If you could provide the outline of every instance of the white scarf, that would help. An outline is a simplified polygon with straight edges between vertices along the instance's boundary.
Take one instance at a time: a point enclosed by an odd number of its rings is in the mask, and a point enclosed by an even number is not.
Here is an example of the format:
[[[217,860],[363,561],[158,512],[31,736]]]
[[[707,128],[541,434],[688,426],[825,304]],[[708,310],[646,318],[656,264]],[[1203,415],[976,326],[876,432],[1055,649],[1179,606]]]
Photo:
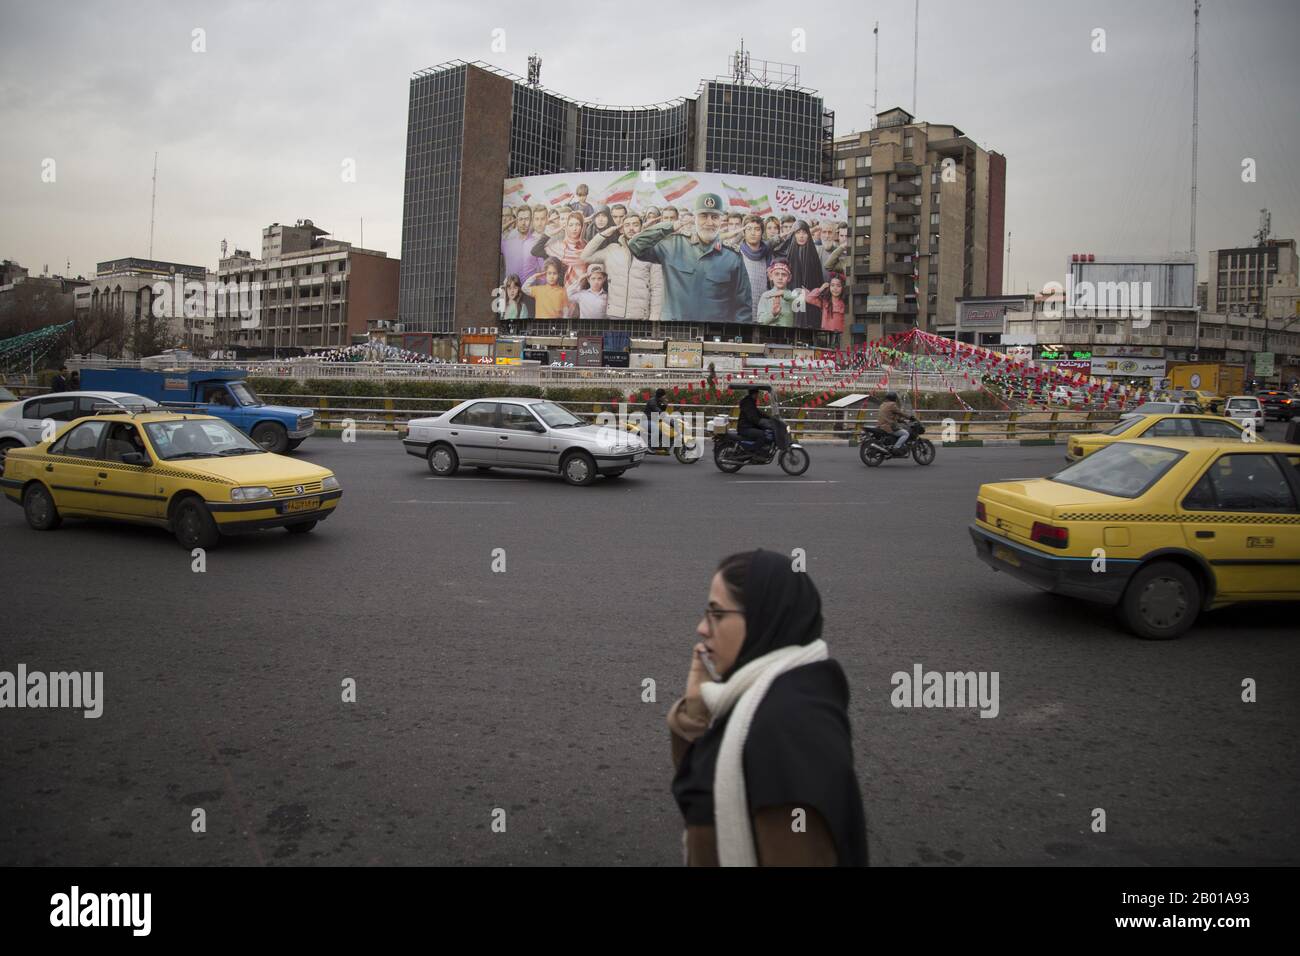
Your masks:
[[[793,645],[780,648],[750,662],[737,671],[724,683],[705,682],[700,689],[702,698],[710,713],[711,723],[734,711],[725,729],[716,764],[713,794],[716,837],[720,866],[757,866],[757,858],[749,812],[743,766],[744,747],[753,717],[774,679],[787,671],[828,658],[828,645],[819,638],[806,646]]]

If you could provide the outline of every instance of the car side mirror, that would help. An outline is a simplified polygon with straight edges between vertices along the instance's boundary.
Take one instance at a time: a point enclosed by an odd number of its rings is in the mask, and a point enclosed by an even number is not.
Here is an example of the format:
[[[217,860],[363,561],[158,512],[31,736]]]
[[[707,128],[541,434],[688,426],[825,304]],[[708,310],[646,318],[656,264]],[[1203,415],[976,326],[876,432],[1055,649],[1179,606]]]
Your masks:
[[[126,464],[144,466],[148,466],[150,461],[147,455],[141,452],[130,452],[122,455],[120,460]]]
[[[529,430],[536,433],[545,433],[546,427],[540,423],[535,422],[529,426]]]

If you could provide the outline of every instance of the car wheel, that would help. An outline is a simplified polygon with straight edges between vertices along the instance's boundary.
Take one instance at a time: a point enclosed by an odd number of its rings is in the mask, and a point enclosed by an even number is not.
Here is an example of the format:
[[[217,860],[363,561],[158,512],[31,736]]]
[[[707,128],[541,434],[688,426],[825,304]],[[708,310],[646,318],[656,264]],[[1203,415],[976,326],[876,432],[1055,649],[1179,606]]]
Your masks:
[[[34,483],[25,489],[22,499],[25,517],[30,527],[39,531],[53,530],[59,527],[62,521],[51,494],[42,484]]]
[[[289,533],[294,534],[305,534],[311,532],[319,522],[314,520],[288,525],[286,526]]]
[[[24,447],[18,442],[10,438],[0,442],[0,475],[3,475],[6,456],[9,450],[19,447]]]
[[[1126,626],[1140,637],[1152,640],[1165,640],[1177,637],[1193,624],[1199,613],[1201,601],[1201,588],[1195,577],[1181,565],[1167,561],[1158,561],[1139,570],[1129,583],[1119,605],[1119,613]]]
[[[577,451],[569,454],[561,461],[560,471],[566,482],[572,485],[581,486],[590,484],[597,474],[594,461],[590,455],[585,452]]]
[[[427,454],[427,460],[430,471],[436,476],[445,477],[453,476],[459,467],[457,454],[452,446],[445,444],[439,444],[431,447]]]
[[[264,422],[257,425],[251,433],[251,438],[266,451],[277,454],[284,454],[289,448],[289,441],[287,433],[284,427],[278,424],[270,422]]]
[[[196,548],[211,549],[217,545],[220,535],[215,522],[207,508],[201,501],[195,498],[183,499],[176,507],[172,519],[173,532],[179,543],[188,550]]]

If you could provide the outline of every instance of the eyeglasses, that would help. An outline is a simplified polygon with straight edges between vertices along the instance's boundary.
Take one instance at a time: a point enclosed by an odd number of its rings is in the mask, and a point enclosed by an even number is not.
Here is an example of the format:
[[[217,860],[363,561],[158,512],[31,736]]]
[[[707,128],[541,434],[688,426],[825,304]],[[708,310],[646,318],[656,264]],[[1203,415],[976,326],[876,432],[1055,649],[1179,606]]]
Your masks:
[[[744,614],[744,610],[733,610],[706,608],[704,615],[706,626],[711,634],[716,623],[721,620],[724,616],[732,614]]]

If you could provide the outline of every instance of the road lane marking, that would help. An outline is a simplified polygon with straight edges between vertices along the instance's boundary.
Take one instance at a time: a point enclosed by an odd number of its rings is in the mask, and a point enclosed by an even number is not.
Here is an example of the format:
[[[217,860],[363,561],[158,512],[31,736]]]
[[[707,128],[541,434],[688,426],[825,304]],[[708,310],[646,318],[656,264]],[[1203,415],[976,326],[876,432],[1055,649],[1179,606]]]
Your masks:
[[[516,481],[533,481],[537,479],[513,478],[500,478],[488,476],[477,476],[455,477],[454,478],[434,476],[425,476],[424,480],[437,481],[491,481],[495,482]]]
[[[808,484],[831,483],[839,483],[838,480],[808,480],[791,477],[786,479],[743,480],[733,480],[728,483],[791,483]]]
[[[443,505],[510,505],[514,503],[510,501],[484,501],[462,500],[439,500],[408,499],[390,502],[396,504],[409,504],[413,503]]]

